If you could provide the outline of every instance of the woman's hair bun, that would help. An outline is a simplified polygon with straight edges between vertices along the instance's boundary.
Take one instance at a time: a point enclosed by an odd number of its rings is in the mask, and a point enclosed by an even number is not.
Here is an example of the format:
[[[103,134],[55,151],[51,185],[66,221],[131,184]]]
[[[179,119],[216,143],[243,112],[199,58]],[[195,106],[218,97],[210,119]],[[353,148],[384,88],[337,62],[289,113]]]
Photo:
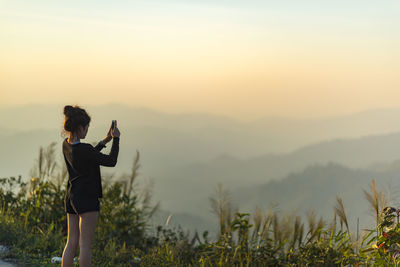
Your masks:
[[[66,105],[64,108],[64,115],[65,115],[69,117],[71,117],[74,113],[74,107],[73,107],[70,105]]]
[[[65,131],[75,132],[79,127],[80,126],[85,126],[89,123],[91,119],[90,117],[85,110],[80,107],[76,105],[75,106],[67,105],[66,105],[63,112],[65,116],[64,127]]]

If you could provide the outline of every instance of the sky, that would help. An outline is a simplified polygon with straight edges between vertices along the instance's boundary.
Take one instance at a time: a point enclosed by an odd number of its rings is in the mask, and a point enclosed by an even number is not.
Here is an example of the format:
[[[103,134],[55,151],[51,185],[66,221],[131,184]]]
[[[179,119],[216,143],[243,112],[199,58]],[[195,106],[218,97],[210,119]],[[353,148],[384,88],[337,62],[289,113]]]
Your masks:
[[[199,112],[225,115],[242,119],[254,119],[269,116],[316,117],[348,114],[370,109],[400,107],[400,82],[398,78],[400,57],[400,1],[344,0],[324,1],[312,0],[262,0],[241,1],[235,0],[206,0],[80,1],[76,0],[64,1],[0,1],[0,106],[22,105],[27,103],[98,105],[113,102],[171,112]]]

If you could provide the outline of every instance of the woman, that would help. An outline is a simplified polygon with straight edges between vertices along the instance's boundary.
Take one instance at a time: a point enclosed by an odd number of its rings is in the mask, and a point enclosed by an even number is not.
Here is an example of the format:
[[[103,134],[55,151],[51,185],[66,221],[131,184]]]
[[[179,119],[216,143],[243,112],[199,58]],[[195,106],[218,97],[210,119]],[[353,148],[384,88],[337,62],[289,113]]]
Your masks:
[[[94,147],[89,144],[80,142],[80,139],[84,139],[87,133],[90,121],[90,117],[85,110],[77,106],[73,107],[68,105],[64,107],[64,113],[65,117],[64,128],[68,135],[63,142],[62,147],[63,153],[69,176],[65,198],[65,209],[67,213],[68,233],[67,243],[63,252],[62,261],[62,267],[72,266],[78,243],[80,248],[79,263],[81,267],[91,266],[91,247],[97,222],[100,207],[98,198],[102,198],[102,191],[100,171],[100,165],[113,167],[116,165],[119,149],[119,140],[120,134],[115,121],[110,128],[105,138]],[[112,139],[113,140],[111,151],[109,155],[104,154],[99,151]]]

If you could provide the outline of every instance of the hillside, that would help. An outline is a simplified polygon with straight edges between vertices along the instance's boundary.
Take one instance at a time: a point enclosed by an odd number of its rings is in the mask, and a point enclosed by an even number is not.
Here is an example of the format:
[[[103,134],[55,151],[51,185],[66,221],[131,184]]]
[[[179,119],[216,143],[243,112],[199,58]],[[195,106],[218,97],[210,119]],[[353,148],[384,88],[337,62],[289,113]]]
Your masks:
[[[291,174],[284,179],[277,181],[272,181],[260,185],[243,187],[231,193],[236,206],[243,210],[253,211],[255,207],[259,207],[265,210],[275,205],[278,211],[295,212],[299,215],[305,216],[311,209],[315,210],[317,214],[322,216],[326,219],[333,219],[333,210],[336,200],[336,196],[340,196],[343,199],[350,223],[354,227],[358,216],[363,227],[367,226],[374,222],[373,217],[371,217],[370,206],[365,198],[363,190],[370,191],[370,182],[375,179],[377,183],[378,189],[383,191],[389,200],[389,204],[399,207],[400,168],[393,168],[389,170],[378,172],[367,170],[357,169],[353,169],[334,163],[330,163],[322,165],[316,165],[307,167],[304,171]]]

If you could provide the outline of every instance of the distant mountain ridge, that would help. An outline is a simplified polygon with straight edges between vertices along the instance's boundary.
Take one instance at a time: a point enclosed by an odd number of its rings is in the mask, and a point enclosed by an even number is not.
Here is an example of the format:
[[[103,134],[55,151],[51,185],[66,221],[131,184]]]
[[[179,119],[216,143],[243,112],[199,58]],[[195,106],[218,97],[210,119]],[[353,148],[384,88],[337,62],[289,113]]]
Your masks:
[[[268,153],[289,153],[303,146],[337,138],[356,138],[364,136],[386,134],[400,131],[400,109],[384,109],[370,110],[350,115],[315,119],[299,119],[279,117],[266,117],[262,119],[245,121],[237,120],[226,116],[195,113],[168,113],[141,107],[134,107],[113,103],[99,106],[88,105],[84,107],[92,117],[91,127],[106,128],[112,119],[118,119],[122,130],[129,130],[137,128],[147,128],[155,127],[159,129],[171,130],[187,135],[199,137],[208,142],[215,140],[221,143],[219,154],[230,154],[237,157],[246,158]],[[10,129],[14,132],[21,130],[26,131],[37,129],[53,129],[61,131],[63,122],[62,105],[48,105],[32,104],[23,106],[9,107],[0,107],[0,119],[3,129]]]
[[[370,166],[378,162],[392,162],[400,159],[400,133],[386,135],[365,137],[359,139],[337,140],[324,142],[299,149],[292,153],[279,155],[267,155],[243,160],[235,158],[229,157],[218,158],[214,160],[182,166],[171,170],[163,174],[159,173],[156,175],[163,178],[159,185],[164,189],[156,194],[160,196],[168,206],[174,207],[178,210],[183,209],[186,203],[167,198],[163,192],[168,192],[167,188],[179,184],[182,191],[186,191],[190,192],[191,200],[198,205],[207,201],[205,192],[212,192],[218,183],[222,183],[227,189],[233,190],[237,190],[248,185],[260,186],[270,181],[274,180],[278,181],[294,173],[298,173],[303,171],[310,166],[317,164],[326,164],[331,163],[340,164],[343,168],[366,169],[365,172],[373,171]],[[205,206],[199,212],[203,211],[204,216],[208,212]]]
[[[361,113],[346,117],[306,120],[286,119],[276,120],[272,118],[246,122],[220,116],[197,114],[169,114],[141,108],[135,108],[113,104],[101,106],[87,106],[92,118],[91,126],[85,142],[95,142],[103,138],[109,126],[110,119],[117,119],[121,130],[121,146],[117,168],[102,168],[102,172],[129,173],[137,149],[141,154],[141,178],[152,179],[155,183],[154,197],[161,202],[164,209],[175,214],[187,214],[186,221],[193,221],[192,215],[195,206],[196,214],[209,222],[210,213],[208,197],[214,192],[216,185],[220,183],[233,192],[253,186],[261,188],[272,181],[284,179],[292,174],[302,174],[307,168],[316,164],[323,165],[333,162],[341,167],[335,166],[335,170],[347,177],[354,171],[363,170],[368,178],[397,169],[396,160],[400,160],[400,114],[400,110],[383,110]],[[4,130],[0,132],[0,177],[21,175],[28,178],[28,171],[34,163],[40,146],[46,146],[55,140],[62,165],[61,150],[62,106],[29,106],[14,109],[0,108],[0,119]],[[250,199],[258,199],[257,194],[249,195],[250,200],[244,203],[255,204]],[[307,200],[295,198],[296,203]],[[110,145],[103,151],[108,152]],[[324,170],[329,173],[329,168]]]

